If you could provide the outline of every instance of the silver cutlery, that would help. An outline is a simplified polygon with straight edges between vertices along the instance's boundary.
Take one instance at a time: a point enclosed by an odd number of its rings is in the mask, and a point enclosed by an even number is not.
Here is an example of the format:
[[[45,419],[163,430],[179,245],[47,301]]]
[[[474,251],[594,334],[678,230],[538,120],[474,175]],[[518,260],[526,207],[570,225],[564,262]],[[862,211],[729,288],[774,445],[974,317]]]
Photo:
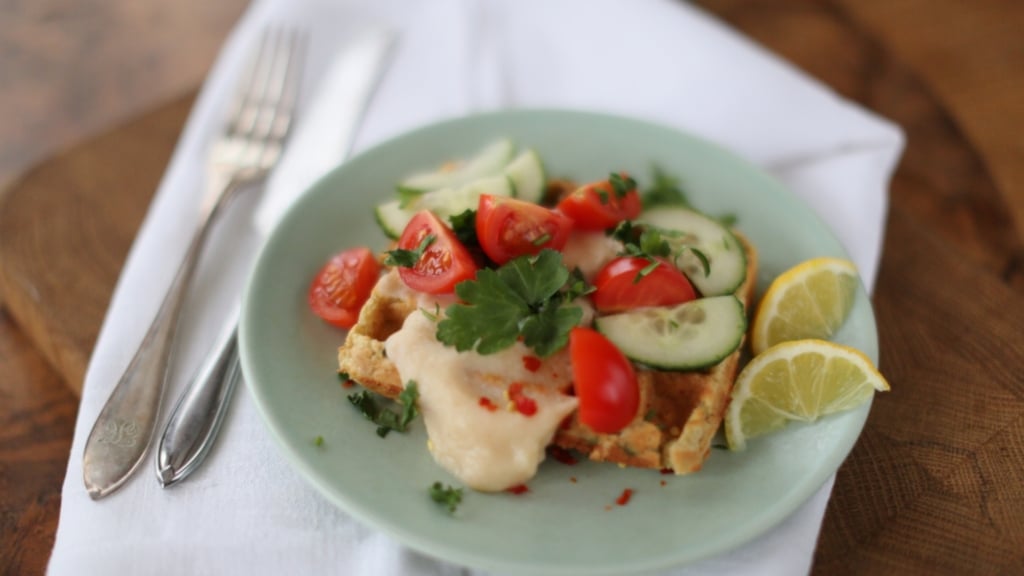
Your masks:
[[[215,441],[237,381],[241,378],[238,355],[237,332],[238,310],[236,306],[216,344],[174,409],[159,442],[156,459],[156,475],[162,487],[168,487],[183,480],[202,464]],[[371,32],[358,39],[345,49],[322,83],[322,87],[307,114],[308,121],[317,123],[313,130],[332,129],[334,136],[340,137],[338,162],[346,156],[372,92],[382,72],[394,40],[393,32],[383,30]],[[319,123],[325,109],[330,110],[338,123],[327,128]]]
[[[305,34],[296,30],[268,29],[262,36],[257,53],[238,90],[226,126],[212,146],[208,162],[207,187],[200,209],[200,218],[182,262],[160,307],[139,348],[102,409],[88,437],[83,456],[83,478],[88,493],[94,499],[99,499],[115,491],[132,475],[147,452],[156,424],[183,302],[208,233],[226,205],[242,191],[254,188],[264,181],[279,159],[292,122],[307,42]]]

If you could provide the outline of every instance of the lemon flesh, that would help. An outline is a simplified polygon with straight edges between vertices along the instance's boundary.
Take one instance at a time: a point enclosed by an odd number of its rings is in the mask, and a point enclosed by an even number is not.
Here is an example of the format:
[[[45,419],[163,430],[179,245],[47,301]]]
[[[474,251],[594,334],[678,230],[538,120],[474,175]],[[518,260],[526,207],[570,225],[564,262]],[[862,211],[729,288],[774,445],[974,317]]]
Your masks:
[[[848,317],[856,296],[859,280],[855,266],[848,260],[824,257],[808,260],[786,271],[772,282],[761,301],[754,319],[751,336],[751,349],[756,356],[773,345],[783,342],[804,339],[828,339],[838,331]]]
[[[743,450],[748,439],[780,429],[791,421],[812,422],[823,416],[857,407],[868,400],[875,391],[888,391],[890,386],[865,355],[856,349],[821,340],[809,339],[781,343],[770,348],[751,360],[737,378],[726,415],[726,437],[731,450]]]

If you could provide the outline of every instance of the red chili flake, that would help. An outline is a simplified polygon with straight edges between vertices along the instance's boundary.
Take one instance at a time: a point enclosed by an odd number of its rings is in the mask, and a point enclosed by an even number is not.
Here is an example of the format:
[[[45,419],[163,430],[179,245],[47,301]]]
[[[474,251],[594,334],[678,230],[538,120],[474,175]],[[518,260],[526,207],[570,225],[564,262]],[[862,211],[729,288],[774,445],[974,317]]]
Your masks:
[[[667,482],[665,480],[661,480],[660,483],[661,486],[663,486],[667,485]]]
[[[357,384],[352,380],[347,380],[342,383],[343,388],[350,389],[348,388],[352,388]]]
[[[674,471],[670,468],[662,468],[659,472],[663,475],[670,475],[674,473]]]
[[[574,477],[570,477],[569,479],[571,483],[577,483],[577,478],[573,476]]]
[[[486,397],[480,397],[478,404],[482,407],[492,412],[497,410],[498,407],[493,402],[490,398]]]
[[[523,392],[523,384],[520,382],[513,382],[508,389],[508,394],[510,401],[514,404],[514,409],[525,416],[533,416],[537,411],[537,406],[535,401],[527,396]]]
[[[633,494],[633,489],[626,488],[621,494],[616,501],[616,504],[620,506],[624,506],[628,504]]]
[[[512,494],[516,495],[520,495],[529,491],[528,485],[523,484],[519,484],[506,489],[506,491]]]
[[[531,372],[535,372],[539,370],[541,366],[541,361],[538,357],[527,355],[522,358],[523,364],[525,368]]]
[[[548,451],[552,458],[561,463],[567,465],[575,465],[579,461],[567,450],[559,446],[549,446]]]

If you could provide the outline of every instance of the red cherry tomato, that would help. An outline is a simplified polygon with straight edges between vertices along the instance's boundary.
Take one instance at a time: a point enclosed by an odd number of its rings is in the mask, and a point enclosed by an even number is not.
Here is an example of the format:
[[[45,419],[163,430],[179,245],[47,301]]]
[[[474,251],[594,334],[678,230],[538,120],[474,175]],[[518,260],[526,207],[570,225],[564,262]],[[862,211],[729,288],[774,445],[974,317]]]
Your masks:
[[[613,260],[603,267],[594,278],[595,291],[592,295],[593,304],[600,312],[619,312],[645,306],[670,306],[690,301],[696,298],[695,290],[686,276],[672,265],[658,260],[657,266],[638,279],[641,272],[653,264],[649,259],[640,257],[621,257]]]
[[[350,328],[356,323],[361,308],[370,295],[379,275],[380,266],[374,255],[368,248],[359,247],[345,250],[333,256],[318,273],[311,284],[308,294],[309,305],[314,313],[329,323],[344,328]]]
[[[539,205],[511,198],[484,194],[480,197],[476,222],[477,237],[483,250],[491,260],[501,265],[518,256],[535,254],[546,248],[559,250],[566,244],[573,223],[567,216]]]
[[[579,402],[579,417],[581,422],[599,433],[617,433],[632,421],[638,412],[640,399],[639,387],[632,365],[617,347],[597,331],[588,328],[576,327],[570,332],[569,343],[574,380],[575,393]]]
[[[577,228],[589,230],[602,230],[613,227],[621,221],[634,219],[640,214],[642,207],[640,198],[635,186],[620,197],[608,179],[581,186],[566,197],[558,204],[557,209],[572,219]]]
[[[456,284],[462,281],[474,278],[477,271],[477,266],[468,250],[456,237],[451,229],[429,211],[424,210],[417,213],[406,226],[398,242],[398,247],[407,250],[416,250],[427,236],[433,236],[433,240],[426,248],[414,267],[399,267],[399,274],[404,283],[414,290],[431,294],[452,293]]]

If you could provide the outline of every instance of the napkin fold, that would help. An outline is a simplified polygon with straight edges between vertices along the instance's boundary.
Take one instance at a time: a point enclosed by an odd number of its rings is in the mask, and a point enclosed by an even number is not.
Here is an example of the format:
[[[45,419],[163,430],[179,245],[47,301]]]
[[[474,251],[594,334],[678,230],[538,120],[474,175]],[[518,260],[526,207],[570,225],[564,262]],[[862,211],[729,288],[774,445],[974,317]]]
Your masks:
[[[239,391],[208,462],[186,482],[167,491],[158,487],[150,460],[119,492],[97,503],[89,499],[82,482],[81,454],[91,425],[139,342],[164,293],[185,250],[186,233],[197,221],[206,150],[220,128],[235,82],[262,29],[270,22],[297,25],[311,30],[310,56],[300,111],[322,110],[315,97],[342,48],[371,29],[384,27],[398,32],[393,60],[369,106],[351,148],[356,152],[414,127],[440,119],[506,107],[563,107],[631,115],[692,132],[730,149],[774,174],[830,225],[859,268],[866,288],[873,288],[882,245],[889,180],[905,143],[899,128],[845,100],[785,62],[686,3],[669,0],[552,0],[543,4],[510,0],[261,0],[252,4],[227,40],[199,96],[119,280],[87,372],[63,495],[60,523],[48,573],[58,574],[465,574],[467,570],[415,552],[344,514],[308,485],[288,465],[264,427],[247,392]],[[214,232],[195,276],[180,331],[164,413],[195,372],[242,288],[263,238],[287,203],[336,162],[345,147],[336,125],[325,112],[300,117],[291,147],[263,193],[241,197]],[[806,574],[832,485],[832,480],[779,526],[736,550],[672,572],[676,574]]]

